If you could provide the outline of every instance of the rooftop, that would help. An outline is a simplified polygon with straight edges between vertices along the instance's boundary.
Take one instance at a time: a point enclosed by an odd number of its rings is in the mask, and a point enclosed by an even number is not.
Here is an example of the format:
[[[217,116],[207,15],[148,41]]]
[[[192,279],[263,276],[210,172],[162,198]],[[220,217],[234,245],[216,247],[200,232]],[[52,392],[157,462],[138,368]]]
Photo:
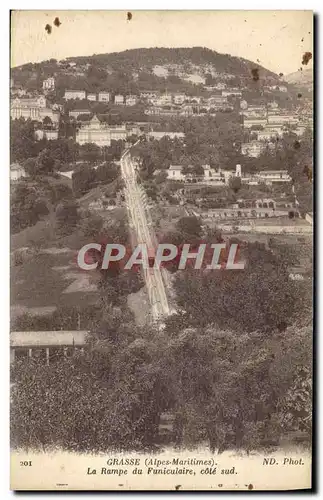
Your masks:
[[[87,331],[25,331],[20,332],[10,332],[10,347],[39,347],[43,346],[47,347],[52,346],[83,346],[85,343],[86,337],[88,333]]]

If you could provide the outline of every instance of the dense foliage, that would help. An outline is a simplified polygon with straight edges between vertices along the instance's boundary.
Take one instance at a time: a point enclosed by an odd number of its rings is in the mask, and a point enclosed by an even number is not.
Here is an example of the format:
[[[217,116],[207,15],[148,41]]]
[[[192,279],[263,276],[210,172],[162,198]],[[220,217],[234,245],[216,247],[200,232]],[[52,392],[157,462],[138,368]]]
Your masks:
[[[309,442],[311,430],[311,335],[308,328],[291,327],[282,334],[274,330],[271,334],[259,331],[247,334],[223,330],[211,325],[205,328],[192,328],[173,333],[150,330],[139,332],[117,313],[112,318],[110,309],[105,330],[91,339],[89,348],[84,355],[77,354],[69,361],[45,365],[36,361],[29,363],[17,362],[12,375],[12,408],[11,415],[12,445],[26,449],[56,447],[77,451],[138,450],[152,449],[160,444],[159,423],[164,412],[171,412],[175,418],[170,438],[172,442],[185,447],[205,443],[213,451],[234,448],[248,451],[279,443],[279,439],[295,431]]]

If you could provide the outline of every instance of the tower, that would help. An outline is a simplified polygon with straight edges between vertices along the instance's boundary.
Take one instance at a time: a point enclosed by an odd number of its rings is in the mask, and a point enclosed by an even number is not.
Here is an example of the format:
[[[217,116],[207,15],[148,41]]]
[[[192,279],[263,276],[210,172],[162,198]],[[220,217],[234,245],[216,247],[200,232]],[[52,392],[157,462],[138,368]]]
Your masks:
[[[236,177],[241,177],[241,166],[242,165],[238,164],[236,166]]]

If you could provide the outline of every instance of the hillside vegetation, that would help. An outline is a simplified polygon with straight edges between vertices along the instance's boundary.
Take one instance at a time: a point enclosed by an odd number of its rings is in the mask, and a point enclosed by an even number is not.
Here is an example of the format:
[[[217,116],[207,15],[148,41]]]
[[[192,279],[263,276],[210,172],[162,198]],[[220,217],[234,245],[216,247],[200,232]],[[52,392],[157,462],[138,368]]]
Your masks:
[[[207,84],[224,81],[234,85],[242,85],[253,88],[255,84],[260,83],[278,82],[279,78],[276,74],[251,61],[226,54],[222,54],[203,47],[191,48],[147,48],[127,50],[122,52],[89,56],[71,57],[61,61],[53,59],[34,64],[30,63],[12,69],[12,76],[17,84],[21,83],[29,89],[34,90],[40,89],[44,78],[51,76],[56,76],[56,87],[59,93],[68,88],[83,89],[89,91],[109,90],[113,92],[130,92],[135,93],[146,89],[165,90],[166,86],[168,90],[193,91],[198,87],[185,79],[192,75],[197,75],[203,78]],[[167,70],[165,77],[158,76],[154,71],[155,66],[162,66]],[[260,79],[255,82],[253,76],[256,69]]]

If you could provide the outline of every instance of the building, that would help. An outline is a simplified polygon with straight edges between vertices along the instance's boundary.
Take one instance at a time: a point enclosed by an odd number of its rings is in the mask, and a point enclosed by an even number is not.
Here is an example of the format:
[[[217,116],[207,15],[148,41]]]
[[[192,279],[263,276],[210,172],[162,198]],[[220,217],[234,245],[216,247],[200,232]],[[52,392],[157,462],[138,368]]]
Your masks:
[[[105,91],[101,91],[103,92],[99,92],[98,97],[98,101],[101,102],[109,102],[110,100],[110,93]]]
[[[245,118],[244,116],[243,124],[244,128],[259,127],[264,127],[267,125],[268,121],[267,122],[267,117],[261,118],[257,117],[251,118]]]
[[[300,120],[298,116],[297,115],[283,114],[273,114],[269,113],[268,116],[268,123],[269,125],[273,124],[282,125],[280,124],[291,125],[296,125],[298,124]]]
[[[242,96],[242,92],[240,90],[232,89],[227,89],[229,90],[224,90],[222,91],[222,95],[223,97],[227,97],[231,96],[240,97]]]
[[[260,181],[258,182],[263,182],[268,185],[271,185],[277,183],[282,183],[291,182],[291,178],[287,170],[269,170],[267,171],[262,171],[256,174],[255,175],[254,177]]]
[[[77,99],[81,100],[86,99],[86,91],[80,90],[65,90],[64,99],[67,100],[73,99]]]
[[[87,100],[92,101],[96,101],[97,99],[97,98],[96,94],[90,93],[88,94],[87,95]]]
[[[58,130],[49,130],[37,129],[39,130],[35,130],[35,136],[36,140],[41,140],[44,138],[48,140],[57,140],[58,138]]]
[[[212,96],[208,99],[207,100],[208,106],[209,108],[222,109],[227,107],[228,106],[228,102],[227,97],[224,97],[220,95],[216,96]]]
[[[281,127],[265,127],[265,129],[257,132],[258,141],[269,141],[273,138],[275,138],[282,137],[284,133],[284,129]]]
[[[170,138],[171,139],[177,138],[180,139],[184,139],[185,135],[185,133],[181,132],[165,132],[155,131],[157,132],[152,131],[150,132],[148,132],[147,136],[156,140],[160,140],[162,138],[166,136]]]
[[[10,181],[17,181],[27,176],[27,175],[24,168],[20,165],[18,163],[14,163],[10,165]]]
[[[173,96],[173,100],[174,104],[179,105],[183,104],[184,103],[186,99],[186,95],[184,94],[174,94]]]
[[[155,99],[158,95],[158,93],[156,92],[141,92],[140,94],[140,98],[145,99]]]
[[[69,111],[69,117],[77,119],[79,115],[89,115],[89,116],[93,113],[88,109],[77,109]]]
[[[180,165],[170,165],[169,170],[168,168],[167,173],[168,179],[177,180],[185,180],[185,176],[181,173],[182,169],[182,166]]]
[[[115,95],[114,99],[114,103],[117,105],[123,105],[124,103],[124,96],[122,95]]]
[[[126,95],[125,104],[127,106],[133,106],[137,104],[138,100],[137,96],[133,95],[128,95],[127,97]]]
[[[39,121],[43,121],[45,117],[49,117],[53,123],[58,123],[60,115],[59,111],[54,110],[46,107],[46,100],[44,96],[41,96],[36,98],[16,98],[12,100],[11,105],[10,114],[12,119],[17,119],[21,118],[34,120]]]
[[[50,77],[43,81],[43,90],[46,91],[51,91],[55,90],[55,81],[54,77]]]
[[[255,158],[259,157],[261,153],[265,150],[266,146],[263,142],[253,141],[247,143],[243,143],[241,146],[241,153],[246,156]]]
[[[153,103],[154,105],[159,106],[171,106],[172,104],[172,95],[167,94],[163,94],[158,97],[157,97]]]
[[[244,117],[249,118],[265,118],[267,115],[267,111],[266,107],[262,106],[255,106],[251,105],[246,109],[243,110],[242,113]]]
[[[14,363],[20,360],[27,361],[32,358],[43,360],[45,364],[70,357],[78,350],[83,351],[86,343],[87,331],[41,331],[10,332],[10,362]]]
[[[91,143],[96,144],[101,147],[111,145],[111,140],[125,140],[128,134],[127,130],[125,125],[117,126],[109,126],[107,123],[100,119],[95,115],[91,120],[87,122],[77,131],[76,136],[76,142],[80,144]]]

